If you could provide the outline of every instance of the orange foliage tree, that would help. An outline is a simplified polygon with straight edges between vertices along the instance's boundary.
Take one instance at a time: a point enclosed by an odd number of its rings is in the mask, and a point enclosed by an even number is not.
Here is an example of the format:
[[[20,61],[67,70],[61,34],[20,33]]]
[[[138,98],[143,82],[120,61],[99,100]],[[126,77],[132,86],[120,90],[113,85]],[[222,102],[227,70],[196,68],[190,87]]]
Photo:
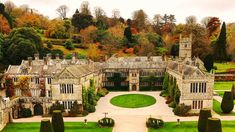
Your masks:
[[[6,34],[10,33],[11,30],[7,20],[1,15],[0,16],[0,32],[4,34]]]
[[[92,25],[93,26],[90,26],[84,29],[80,30],[80,34],[83,39],[83,42],[86,43],[93,43],[94,38],[93,38],[92,34],[93,34],[98,30],[97,27],[96,27]]]
[[[22,95],[25,96],[31,97],[32,96],[29,86],[29,82],[30,78],[27,76],[21,76],[19,79],[18,86],[21,90],[22,91]]]

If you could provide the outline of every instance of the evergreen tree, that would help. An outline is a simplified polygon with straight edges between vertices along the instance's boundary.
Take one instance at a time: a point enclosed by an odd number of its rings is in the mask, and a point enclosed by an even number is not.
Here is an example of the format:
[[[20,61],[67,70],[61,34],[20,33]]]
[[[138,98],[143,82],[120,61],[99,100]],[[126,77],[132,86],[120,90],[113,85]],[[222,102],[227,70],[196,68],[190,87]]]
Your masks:
[[[226,50],[226,43],[227,45],[226,36],[226,25],[224,21],[223,23],[220,34],[214,46],[214,56],[216,61],[222,62],[227,60],[228,58]]]
[[[224,114],[225,113],[229,113],[233,110],[234,106],[233,97],[232,93],[228,91],[226,91],[225,93],[224,91],[224,95],[221,103],[221,108]]]
[[[213,67],[214,60],[213,55],[209,54],[204,58],[203,63],[204,61],[204,65],[207,71],[210,72],[210,71]]]
[[[54,131],[57,132],[64,132],[64,123],[62,114],[60,110],[54,110],[52,116],[52,126]]]

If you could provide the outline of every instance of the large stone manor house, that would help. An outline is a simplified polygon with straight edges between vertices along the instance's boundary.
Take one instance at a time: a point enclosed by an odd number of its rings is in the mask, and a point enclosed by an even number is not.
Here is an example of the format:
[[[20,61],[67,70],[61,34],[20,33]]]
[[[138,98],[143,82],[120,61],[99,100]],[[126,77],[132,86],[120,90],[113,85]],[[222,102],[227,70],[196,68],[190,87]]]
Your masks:
[[[181,93],[180,102],[191,106],[191,113],[198,113],[202,107],[212,108],[214,78],[214,74],[206,72],[203,62],[198,58],[191,56],[192,46],[192,37],[187,38],[180,38],[179,49],[179,57],[175,59],[160,56],[126,57],[119,57],[113,56],[103,62],[94,62],[90,60],[85,60],[77,59],[75,54],[73,54],[72,59],[62,59],[57,55],[54,60],[50,54],[40,59],[38,54],[35,54],[34,58],[30,57],[26,60],[22,60],[21,65],[10,65],[4,74],[4,77],[2,81],[2,86],[4,85],[6,77],[10,77],[16,85],[19,81],[20,77],[24,76],[29,77],[29,85],[31,96],[29,97],[23,94],[20,88],[15,87],[15,98],[10,100],[10,101],[6,99],[5,90],[0,91],[1,100],[0,119],[0,125],[4,125],[12,118],[17,118],[17,104],[19,101],[23,102],[25,106],[31,109],[34,115],[40,115],[48,113],[50,106],[58,100],[68,112],[74,101],[78,101],[78,103],[82,104],[82,88],[89,88],[90,80],[94,80],[96,89],[103,87],[109,89],[133,91],[144,91],[150,87],[154,90],[160,89],[162,86],[163,80],[165,73],[168,73],[169,77],[175,79]],[[150,76],[157,78],[155,82],[151,83],[147,82],[146,78]],[[41,97],[41,87],[43,84],[45,91],[45,97]],[[120,82],[115,82],[116,79],[112,78],[119,78]]]

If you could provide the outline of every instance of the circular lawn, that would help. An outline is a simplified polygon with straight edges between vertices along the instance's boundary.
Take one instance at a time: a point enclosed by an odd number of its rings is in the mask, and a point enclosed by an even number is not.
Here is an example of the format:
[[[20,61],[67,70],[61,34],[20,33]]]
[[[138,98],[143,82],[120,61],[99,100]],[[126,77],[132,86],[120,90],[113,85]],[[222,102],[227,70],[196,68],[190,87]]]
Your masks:
[[[153,97],[149,95],[139,94],[124,94],[126,95],[121,95],[113,97],[110,101],[111,104],[119,107],[128,108],[138,108],[150,106],[156,103],[156,99]]]

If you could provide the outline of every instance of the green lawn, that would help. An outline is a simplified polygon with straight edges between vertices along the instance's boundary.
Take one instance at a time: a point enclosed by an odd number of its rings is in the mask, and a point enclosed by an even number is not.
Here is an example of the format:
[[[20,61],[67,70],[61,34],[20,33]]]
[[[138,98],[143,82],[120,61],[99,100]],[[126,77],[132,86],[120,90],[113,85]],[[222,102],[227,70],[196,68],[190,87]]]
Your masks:
[[[157,129],[149,129],[149,131],[147,132],[198,132],[197,127],[197,122],[196,121],[192,122],[181,122],[178,126],[176,122],[167,122],[165,123],[163,128]],[[222,126],[223,132],[234,132],[235,130],[235,121],[222,121]]]
[[[216,100],[213,100],[213,110],[218,114],[222,116],[235,116],[235,112],[230,112],[232,113],[226,114],[222,113],[221,107],[221,103]]]
[[[234,80],[233,82],[215,82],[214,85],[214,90],[231,90],[233,84],[235,84]]]
[[[112,128],[100,128],[97,123],[93,122],[89,122],[86,127],[82,122],[65,122],[65,132],[112,132]],[[40,123],[39,122],[35,122],[33,123],[13,123],[9,124],[4,128],[2,132],[39,132],[40,127]]]
[[[153,97],[148,95],[140,94],[124,94],[126,95],[121,95],[114,97],[110,100],[111,104],[115,105],[116,106],[127,108],[137,108],[144,107],[152,105],[156,103],[156,99]]]
[[[225,72],[229,69],[234,68],[235,68],[235,63],[231,62],[226,62],[228,63],[214,63],[214,66],[218,67],[217,68],[217,70],[215,70],[216,73]]]

